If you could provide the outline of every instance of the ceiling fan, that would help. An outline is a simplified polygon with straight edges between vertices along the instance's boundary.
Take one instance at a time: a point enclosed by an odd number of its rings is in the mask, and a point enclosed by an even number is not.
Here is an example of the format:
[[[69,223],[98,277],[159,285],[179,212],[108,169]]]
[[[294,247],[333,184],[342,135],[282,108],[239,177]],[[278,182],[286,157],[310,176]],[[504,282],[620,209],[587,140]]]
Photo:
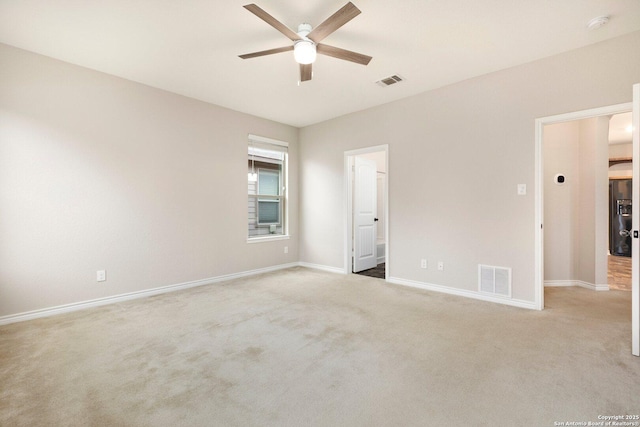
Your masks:
[[[366,65],[371,61],[372,57],[347,50],[320,43],[325,38],[361,13],[361,12],[353,3],[349,2],[335,13],[315,28],[306,23],[299,24],[297,33],[287,27],[258,6],[254,4],[244,5],[245,8],[293,41],[293,45],[240,55],[241,59],[247,59],[289,51],[293,50],[295,59],[300,65],[300,82],[312,80],[312,65],[316,58],[317,53],[360,64]]]

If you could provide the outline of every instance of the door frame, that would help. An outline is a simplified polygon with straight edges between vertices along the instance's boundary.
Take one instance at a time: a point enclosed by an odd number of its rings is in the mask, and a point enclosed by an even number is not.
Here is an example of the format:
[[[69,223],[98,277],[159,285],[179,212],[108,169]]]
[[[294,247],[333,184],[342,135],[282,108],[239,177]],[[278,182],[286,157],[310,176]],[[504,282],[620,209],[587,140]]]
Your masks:
[[[385,166],[384,211],[385,247],[385,280],[388,280],[390,268],[389,212],[389,144],[383,145],[374,146],[353,150],[344,151],[344,202],[343,206],[344,224],[344,239],[343,243],[344,255],[344,266],[343,270],[345,274],[352,274],[352,263],[353,243],[352,239],[353,229],[353,191],[351,183],[353,176],[352,166],[354,163],[355,156],[377,152],[385,152]]]
[[[633,104],[631,102],[615,105],[544,117],[535,119],[535,181],[536,187],[535,198],[535,306],[537,310],[544,310],[544,232],[543,228],[544,220],[544,181],[543,148],[544,126],[554,124],[579,120],[602,116],[629,112],[633,110]],[[633,259],[637,259],[638,254],[632,254],[632,264],[636,263]]]
[[[636,356],[640,356],[640,240],[636,238],[636,234],[640,228],[640,211],[636,208],[632,210],[632,227],[634,235],[632,238],[632,354]],[[637,160],[640,159],[640,84],[633,84],[632,107],[632,134],[633,148],[632,160],[633,169],[632,200],[640,200],[640,162]]]

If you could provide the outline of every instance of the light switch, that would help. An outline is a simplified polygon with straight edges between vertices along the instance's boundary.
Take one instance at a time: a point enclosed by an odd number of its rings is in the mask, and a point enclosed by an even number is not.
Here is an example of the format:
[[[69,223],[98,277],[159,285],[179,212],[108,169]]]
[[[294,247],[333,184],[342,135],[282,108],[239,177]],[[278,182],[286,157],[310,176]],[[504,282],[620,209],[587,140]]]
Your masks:
[[[517,194],[520,195],[526,195],[527,191],[526,188],[526,184],[518,184],[517,189]]]

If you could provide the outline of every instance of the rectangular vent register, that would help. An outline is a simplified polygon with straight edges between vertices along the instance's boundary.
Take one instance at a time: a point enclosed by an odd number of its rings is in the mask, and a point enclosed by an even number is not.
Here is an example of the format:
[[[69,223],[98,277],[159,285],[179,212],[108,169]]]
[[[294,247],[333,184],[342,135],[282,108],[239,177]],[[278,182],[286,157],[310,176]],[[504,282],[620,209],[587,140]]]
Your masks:
[[[479,285],[479,291],[485,294],[489,294],[502,297],[511,298],[511,269],[509,268],[484,265],[480,264],[478,269]]]
[[[377,84],[384,87],[392,85],[401,82],[405,80],[404,78],[398,75],[394,75],[380,80],[375,83]]]

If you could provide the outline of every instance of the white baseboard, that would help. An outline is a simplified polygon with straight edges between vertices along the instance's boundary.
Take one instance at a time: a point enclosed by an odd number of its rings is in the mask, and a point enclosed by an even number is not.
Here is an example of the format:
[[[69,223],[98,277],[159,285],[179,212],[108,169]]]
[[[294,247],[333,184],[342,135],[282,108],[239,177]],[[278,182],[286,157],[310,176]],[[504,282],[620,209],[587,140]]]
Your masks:
[[[597,291],[609,291],[609,284],[594,284],[583,281],[577,280],[544,280],[544,287],[567,287],[574,286],[581,287],[592,290]]]
[[[544,287],[568,287],[577,286],[576,281],[572,280],[545,280],[544,283]]]
[[[142,298],[235,279],[294,267],[298,266],[340,274],[345,274],[344,270],[340,268],[303,262],[290,263],[225,275],[192,281],[134,292],[47,308],[0,317],[0,325],[3,325],[61,314],[135,299]],[[500,298],[471,291],[452,288],[444,286],[398,278],[390,277],[387,282],[401,285],[460,296],[490,302],[503,304],[530,309],[535,309],[535,303],[521,300]],[[582,282],[571,286],[580,286],[596,290],[608,290],[608,285],[593,285]]]
[[[445,286],[421,282],[393,277],[389,277],[388,282],[401,285],[432,291],[454,295],[469,298],[490,302],[513,306],[521,308],[531,309],[535,310],[536,308],[535,302],[513,299],[497,297],[492,296],[473,291],[458,289]]]
[[[477,292],[452,288],[440,285],[426,283],[394,277],[388,277],[387,282],[400,285],[444,293],[470,298],[484,301],[491,302],[529,309],[536,309],[535,302],[514,299],[510,299],[483,294]],[[301,262],[298,264],[303,267],[312,268],[339,274],[345,274],[344,270],[340,268],[331,267],[320,265]]]
[[[61,314],[115,303],[162,294],[215,283],[284,269],[299,266],[300,264],[296,262],[230,274],[192,281],[134,292],[58,306],[26,312],[0,317],[0,325],[3,325]]]
[[[587,282],[581,281],[576,281],[576,286],[582,287],[588,289],[596,291],[608,291],[609,289],[609,285],[607,284],[592,284]]]
[[[345,274],[345,273],[344,269],[340,268],[315,264],[304,262],[298,262],[297,265],[308,268],[326,271],[329,272],[341,274]]]

